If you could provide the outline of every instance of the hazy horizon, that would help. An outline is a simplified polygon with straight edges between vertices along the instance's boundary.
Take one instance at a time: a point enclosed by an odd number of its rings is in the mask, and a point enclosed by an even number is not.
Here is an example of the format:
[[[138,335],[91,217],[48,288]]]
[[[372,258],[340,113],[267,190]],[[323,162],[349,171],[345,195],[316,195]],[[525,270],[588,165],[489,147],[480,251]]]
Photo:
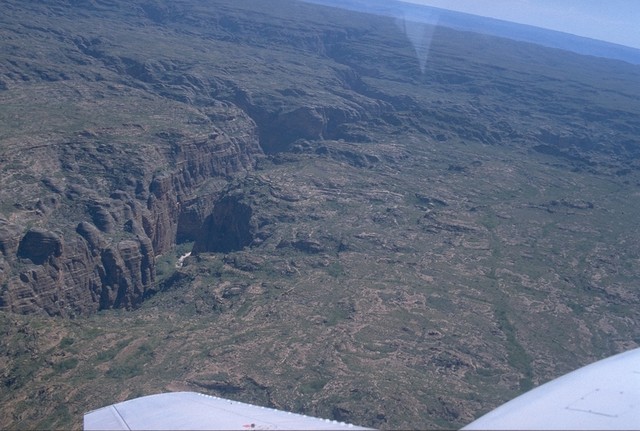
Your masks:
[[[438,0],[399,0],[405,2],[424,5],[487,17],[554,30],[640,49],[640,3],[632,0],[611,0],[607,2],[596,0]]]

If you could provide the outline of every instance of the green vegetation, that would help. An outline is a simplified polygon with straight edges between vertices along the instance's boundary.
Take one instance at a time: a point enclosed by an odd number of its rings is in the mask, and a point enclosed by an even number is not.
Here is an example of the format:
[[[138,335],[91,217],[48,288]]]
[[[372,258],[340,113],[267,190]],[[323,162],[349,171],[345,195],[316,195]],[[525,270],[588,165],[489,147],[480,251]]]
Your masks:
[[[498,326],[506,335],[506,348],[510,365],[515,369],[520,371],[525,375],[519,380],[520,391],[523,392],[530,390],[533,386],[532,380],[533,372],[531,368],[531,357],[522,346],[516,337],[516,332],[514,327],[508,319],[503,305],[496,305],[496,318]]]
[[[114,346],[106,350],[101,351],[97,353],[96,358],[97,362],[104,362],[111,361],[122,349],[128,345],[130,341],[126,340],[121,340]]]
[[[345,271],[343,266],[338,262],[332,262],[327,268],[327,273],[331,276],[335,278],[345,275]]]
[[[75,340],[71,337],[64,337],[61,341],[59,345],[60,350],[61,349],[64,349],[69,347],[73,344]]]
[[[154,356],[153,350],[151,346],[147,344],[142,344],[131,352],[124,354],[124,358],[115,358],[115,360],[110,361],[110,366],[106,373],[107,377],[120,380],[125,379],[129,379],[141,374],[146,363],[152,360]]]
[[[193,242],[186,242],[181,244],[176,245],[172,251],[156,258],[156,264],[155,268],[156,272],[156,284],[161,285],[174,274],[178,268],[178,260],[187,253],[190,252],[193,246]]]
[[[76,358],[68,358],[70,359],[66,359],[54,364],[53,367],[54,371],[61,373],[74,369],[78,364],[78,359]]]

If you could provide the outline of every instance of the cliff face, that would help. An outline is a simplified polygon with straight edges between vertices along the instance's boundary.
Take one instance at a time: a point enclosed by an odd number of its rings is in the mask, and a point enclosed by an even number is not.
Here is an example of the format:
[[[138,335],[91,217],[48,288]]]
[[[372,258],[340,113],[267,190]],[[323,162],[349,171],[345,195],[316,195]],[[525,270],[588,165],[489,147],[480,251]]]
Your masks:
[[[59,154],[58,178],[43,177],[49,172],[33,172],[34,179],[41,178],[39,182],[30,183],[27,199],[37,193],[46,195],[34,203],[17,199],[7,216],[0,218],[0,307],[19,313],[45,312],[50,315],[72,316],[114,307],[134,307],[156,289],[155,256],[168,252],[178,241],[193,240],[207,216],[211,213],[218,189],[211,181],[251,168],[261,151],[254,122],[232,104],[219,104],[208,111],[217,115],[216,125],[211,124],[207,134],[187,135],[161,133],[148,145],[141,148],[140,157],[115,157],[111,150],[77,166],[65,169],[72,161]],[[42,153],[15,151],[13,159],[21,158],[25,166],[38,166]],[[111,176],[92,177],[91,172],[99,171],[110,163]],[[89,149],[100,136],[82,143]],[[233,129],[230,137],[225,130]]]
[[[241,201],[239,196],[226,196],[219,200],[216,204],[211,215],[207,217],[202,226],[201,234],[194,244],[194,252],[227,252],[239,250],[251,244],[253,238],[251,225],[252,210],[251,206]]]
[[[14,312],[72,316],[114,307],[134,307],[157,289],[155,258],[170,251],[177,242],[196,241],[196,251],[238,249],[250,243],[251,208],[235,198],[221,195],[229,178],[253,167],[259,154],[283,151],[299,140],[341,136],[340,126],[389,109],[389,105],[351,90],[347,82],[358,78],[354,72],[337,64],[328,69],[323,62],[329,47],[351,37],[341,26],[320,32],[303,26],[294,28],[277,18],[282,8],[302,16],[307,6],[280,0],[266,7],[258,1],[253,6],[267,15],[248,20],[226,1],[200,10],[188,2],[112,4],[90,2],[81,5],[60,0],[45,4],[12,3],[1,25],[21,40],[8,47],[9,61],[0,68],[1,103],[11,107],[0,131],[0,308]],[[261,34],[271,56],[268,63],[254,46],[255,34]],[[34,30],[24,36],[21,24],[28,16]],[[310,63],[303,67],[290,53],[295,49]],[[273,74],[273,69],[298,67],[286,74]],[[96,19],[107,24],[108,31],[94,24]],[[326,85],[340,90],[336,93],[324,91]],[[300,75],[309,77],[301,86]]]

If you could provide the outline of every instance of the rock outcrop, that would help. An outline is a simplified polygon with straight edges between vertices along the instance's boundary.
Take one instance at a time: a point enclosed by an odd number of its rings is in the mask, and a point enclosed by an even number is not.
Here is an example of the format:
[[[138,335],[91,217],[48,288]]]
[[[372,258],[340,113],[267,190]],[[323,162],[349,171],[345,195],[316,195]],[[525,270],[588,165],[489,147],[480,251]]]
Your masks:
[[[251,244],[255,228],[252,224],[252,207],[246,203],[242,202],[241,196],[237,195],[233,196],[225,196],[215,204],[212,214],[203,222],[201,233],[194,245],[194,252],[227,252],[239,250]]]
[[[17,202],[12,220],[0,219],[0,308],[20,313],[44,312],[50,315],[74,316],[114,307],[134,308],[146,297],[156,291],[155,257],[169,251],[179,241],[194,240],[213,211],[220,188],[214,183],[243,170],[251,169],[260,150],[255,123],[233,104],[219,103],[205,110],[217,119],[211,124],[210,134],[196,136],[160,134],[145,151],[161,152],[161,157],[154,156],[146,164],[143,156],[137,160],[121,160],[108,153],[82,166],[83,177],[66,176],[63,182],[45,178],[39,184],[57,197],[48,200],[55,203],[44,207],[42,198],[34,205]],[[90,170],[110,162],[115,176],[106,186],[87,183]],[[35,226],[27,229],[18,214]],[[37,153],[29,157],[36,159],[33,164],[39,163]],[[107,194],[108,189],[122,187]],[[86,146],[95,145],[90,139]],[[61,169],[65,171],[63,159]]]

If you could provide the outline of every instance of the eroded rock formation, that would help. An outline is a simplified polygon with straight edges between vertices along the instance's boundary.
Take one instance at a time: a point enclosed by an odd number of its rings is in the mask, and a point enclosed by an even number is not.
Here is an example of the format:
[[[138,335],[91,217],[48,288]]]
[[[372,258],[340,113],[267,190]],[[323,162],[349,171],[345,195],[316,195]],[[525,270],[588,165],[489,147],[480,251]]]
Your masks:
[[[19,313],[45,312],[50,315],[72,316],[114,307],[134,307],[156,290],[155,256],[168,252],[180,240],[193,240],[212,211],[220,189],[210,182],[253,167],[256,156],[261,153],[255,125],[241,110],[230,104],[220,104],[207,110],[218,117],[207,135],[192,136],[160,134],[153,144],[143,148],[144,152],[138,160],[114,159],[109,152],[80,167],[81,179],[67,174],[62,182],[44,178],[40,186],[55,194],[47,207],[40,198],[34,206],[17,201],[10,219],[0,219],[0,307]],[[107,163],[112,164],[113,177],[104,184],[89,182],[91,169]],[[152,157],[145,163],[145,152],[162,153]],[[225,129],[233,128],[233,135],[226,135]],[[62,160],[60,168],[64,173],[66,160]],[[25,221],[35,226],[27,229]]]

